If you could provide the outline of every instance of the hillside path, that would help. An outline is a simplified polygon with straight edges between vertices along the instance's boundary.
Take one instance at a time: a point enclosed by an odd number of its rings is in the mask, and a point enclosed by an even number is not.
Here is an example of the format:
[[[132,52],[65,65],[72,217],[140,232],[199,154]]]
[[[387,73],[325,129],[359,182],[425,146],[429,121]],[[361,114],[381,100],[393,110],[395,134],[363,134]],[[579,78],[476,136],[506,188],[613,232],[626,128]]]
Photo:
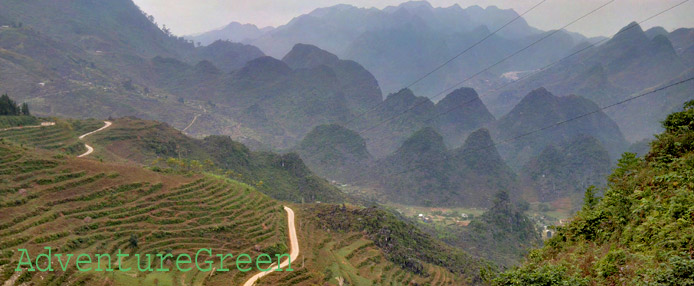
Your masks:
[[[288,217],[288,226],[290,242],[290,257],[291,261],[296,261],[300,253],[298,240],[297,238],[295,225],[294,218],[295,218],[294,213],[292,209],[286,206],[283,207],[287,213]],[[243,286],[253,286],[257,280],[271,273],[276,272],[273,270],[269,270],[271,271],[257,273],[257,274],[253,276],[244,283]],[[290,260],[288,259],[281,263],[279,267],[282,268],[289,266]]]
[[[184,132],[188,129],[194,124],[197,119],[201,114],[196,114],[193,119],[188,126],[183,129],[182,132]]]
[[[103,130],[111,126],[113,122],[108,121],[104,121],[105,125],[102,127],[96,130],[87,133],[80,136],[79,137],[80,140],[83,139],[88,136]],[[79,158],[87,156],[91,154],[94,150],[91,146],[85,143],[86,144],[84,144],[87,149],[87,151],[81,155],[77,156]]]

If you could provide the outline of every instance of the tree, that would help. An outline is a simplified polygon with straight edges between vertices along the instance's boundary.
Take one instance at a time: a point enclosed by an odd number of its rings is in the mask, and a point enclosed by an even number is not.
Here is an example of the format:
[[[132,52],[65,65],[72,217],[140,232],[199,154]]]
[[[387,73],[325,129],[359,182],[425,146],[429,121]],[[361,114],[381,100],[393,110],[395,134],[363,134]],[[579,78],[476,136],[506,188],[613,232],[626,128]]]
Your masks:
[[[20,111],[20,107],[6,94],[3,94],[0,98],[0,115],[20,115],[21,109]]]
[[[23,103],[21,106],[21,114],[26,116],[30,116],[30,114],[29,107],[27,103]]]
[[[596,190],[595,186],[591,186],[587,188],[587,189],[584,196],[584,209],[590,210],[591,209],[597,204],[599,200],[596,195]]]

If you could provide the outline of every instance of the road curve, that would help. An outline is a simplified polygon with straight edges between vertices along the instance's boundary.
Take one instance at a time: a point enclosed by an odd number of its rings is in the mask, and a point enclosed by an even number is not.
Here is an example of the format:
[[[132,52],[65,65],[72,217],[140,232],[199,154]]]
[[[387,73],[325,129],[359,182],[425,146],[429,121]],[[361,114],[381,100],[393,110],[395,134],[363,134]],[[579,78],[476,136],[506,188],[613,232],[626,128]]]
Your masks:
[[[300,252],[299,245],[296,233],[294,218],[295,218],[294,213],[292,209],[286,206],[283,207],[287,213],[288,219],[288,226],[290,242],[290,257],[291,261],[297,261]],[[258,273],[253,276],[244,283],[243,286],[250,286],[254,285],[257,280],[271,273],[276,271],[272,270],[271,271]],[[284,268],[288,266],[290,261],[289,262],[289,258],[280,264],[280,268]],[[273,269],[275,264],[273,264]]]
[[[80,136],[79,137],[80,140],[83,139],[88,136],[103,130],[111,126],[113,122],[108,121],[104,121],[105,125],[102,127],[96,130],[87,133]],[[94,152],[94,148],[87,144],[84,144],[87,149],[87,151],[86,152],[82,154],[77,156],[79,158],[87,156]]]

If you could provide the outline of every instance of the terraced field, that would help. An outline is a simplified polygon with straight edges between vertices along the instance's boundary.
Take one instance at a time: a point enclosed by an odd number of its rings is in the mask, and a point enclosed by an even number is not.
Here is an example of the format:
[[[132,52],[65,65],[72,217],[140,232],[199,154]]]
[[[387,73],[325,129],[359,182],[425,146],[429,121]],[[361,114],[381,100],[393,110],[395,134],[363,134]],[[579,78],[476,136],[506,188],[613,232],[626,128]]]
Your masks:
[[[81,160],[41,150],[31,150],[14,145],[0,143],[0,282],[11,280],[17,283],[31,281],[39,285],[83,284],[98,285],[237,285],[253,272],[222,272],[178,271],[143,274],[139,271],[98,273],[91,272],[61,271],[44,273],[23,271],[20,276],[14,270],[20,257],[17,248],[25,248],[35,255],[43,252],[43,247],[48,246],[63,253],[110,253],[114,258],[118,248],[130,254],[187,253],[193,256],[199,248],[209,248],[215,253],[247,253],[252,256],[269,249],[281,249],[285,239],[286,220],[284,212],[278,203],[244,184],[210,175],[192,174],[186,176],[157,173],[135,167],[102,163],[92,160]],[[122,264],[137,267],[132,255]],[[54,268],[59,269],[58,263],[53,260]]]
[[[47,126],[35,128],[29,128],[15,129],[0,131],[0,138],[23,145],[38,148],[57,151],[69,155],[77,155],[86,151],[84,143],[79,141],[78,136],[84,133],[95,130],[103,126],[103,122],[96,120],[56,120],[56,124],[52,126]]]
[[[306,211],[298,211],[297,216],[297,230],[301,247],[305,257],[300,257],[296,264],[295,271],[290,273],[280,273],[266,277],[256,285],[339,285],[339,276],[343,279],[345,285],[441,285],[464,285],[461,279],[443,267],[426,264],[425,269],[426,275],[418,275],[403,269],[387,259],[378,247],[362,233],[358,232],[338,233],[324,230],[312,217],[313,213]]]
[[[55,120],[56,126],[0,131],[0,285],[7,282],[18,284],[28,282],[39,285],[240,285],[256,272],[235,271],[223,272],[179,271],[142,273],[138,271],[97,273],[76,271],[74,265],[65,272],[15,272],[20,255],[17,248],[26,248],[34,255],[44,252],[45,245],[60,253],[108,253],[115,257],[119,248],[132,256],[123,262],[123,267],[138,268],[133,254],[194,254],[199,248],[210,248],[213,253],[247,253],[253,257],[261,253],[287,253],[286,216],[280,203],[243,183],[199,171],[174,171],[170,169],[158,172],[141,168],[120,156],[114,156],[113,149],[98,144],[105,137],[129,138],[130,145],[157,137],[146,137],[136,133],[138,125],[134,124],[125,129],[117,125],[86,139],[100,151],[95,157],[101,160],[82,160],[74,157],[84,151],[83,142],[76,139],[79,135],[101,128],[104,122],[96,120]],[[334,232],[324,227],[312,206],[321,206],[325,204],[295,205],[297,231],[302,251],[297,261],[292,261],[293,272],[275,272],[260,279],[256,285],[340,285],[338,277],[347,285],[465,285],[462,277],[443,267],[424,263],[423,274],[416,274],[389,260],[381,249],[361,231]],[[143,130],[152,130],[150,125],[142,125]],[[284,182],[286,176],[279,176],[277,182]],[[232,265],[234,259],[226,259],[225,264]],[[59,269],[58,264],[54,259],[54,268]],[[196,142],[182,141],[194,146]],[[167,267],[174,268],[170,260]]]

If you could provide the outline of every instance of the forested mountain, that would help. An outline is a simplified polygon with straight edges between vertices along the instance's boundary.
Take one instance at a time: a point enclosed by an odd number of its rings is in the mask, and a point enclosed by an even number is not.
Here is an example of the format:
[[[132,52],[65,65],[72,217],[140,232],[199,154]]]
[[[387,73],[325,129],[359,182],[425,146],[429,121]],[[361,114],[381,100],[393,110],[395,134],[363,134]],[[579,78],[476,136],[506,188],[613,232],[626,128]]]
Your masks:
[[[256,186],[258,190],[276,199],[297,202],[341,202],[345,200],[344,195],[324,180],[312,173],[295,153],[280,155],[268,152],[253,152],[242,144],[232,140],[227,136],[209,136],[203,139],[191,138],[163,123],[129,118],[114,120],[114,126],[105,131],[93,136],[93,141],[114,156],[113,160],[126,160],[147,165],[158,158],[163,165],[168,158],[179,158],[213,166],[231,172],[231,178]]]
[[[518,197],[516,176],[503,160],[494,147],[489,132],[484,128],[471,133],[462,147],[452,150],[447,149],[441,136],[430,126],[417,132],[405,141],[397,151],[376,163],[375,170],[370,172],[373,183],[382,188],[391,200],[403,203],[419,205],[451,205],[474,206],[492,206],[492,196],[499,191],[509,192],[513,197]]]
[[[583,134],[592,136],[598,140],[610,154],[611,158],[617,158],[628,146],[617,124],[603,112],[598,112],[542,131],[532,135],[523,137],[508,143],[500,145],[500,152],[512,167],[518,168],[524,165],[532,157],[537,155],[548,145],[571,141],[575,136]],[[590,100],[574,95],[559,98],[542,87],[529,93],[507,114],[494,123],[492,130],[496,140],[507,140],[587,113],[596,111],[599,107]]]
[[[52,140],[78,139],[78,134],[93,131],[103,125],[102,121],[52,118],[56,124],[33,128],[3,129],[0,144],[0,184],[3,196],[0,202],[0,248],[3,254],[0,281],[8,285],[46,283],[53,284],[112,285],[158,285],[171,283],[212,285],[243,284],[255,272],[207,270],[196,268],[182,275],[170,266],[168,271],[129,273],[139,266],[144,269],[157,267],[159,262],[141,263],[135,257],[162,254],[195,256],[203,242],[205,248],[241,252],[254,256],[263,253],[271,255],[288,252],[290,245],[286,234],[296,227],[304,259],[291,260],[292,269],[263,278],[261,285],[274,285],[291,280],[293,285],[313,285],[339,277],[354,285],[360,281],[380,281],[387,284],[405,281],[424,284],[479,284],[482,279],[480,269],[492,267],[490,263],[444,243],[421,230],[413,223],[378,208],[350,207],[349,211],[335,204],[290,204],[297,223],[288,223],[283,206],[289,204],[264,195],[277,188],[287,188],[294,183],[291,178],[307,172],[296,157],[251,152],[243,145],[218,136],[197,140],[186,137],[162,123],[126,118],[115,120],[114,125],[91,136],[99,136],[88,141],[97,149],[92,158],[74,158],[75,153]],[[113,272],[74,271],[71,264],[67,271],[29,271],[22,266],[18,272],[13,266],[23,261],[22,251],[11,251],[17,247],[39,254],[47,246],[69,255],[105,253],[115,258],[118,249],[131,255],[119,258]],[[160,162],[147,163],[150,158],[178,154]],[[295,193],[308,186],[305,181],[293,186]],[[315,194],[324,195],[331,189],[324,188]],[[162,264],[168,266],[171,260],[162,257]],[[342,211],[340,216],[329,216],[336,211]],[[290,194],[286,190],[271,195]],[[323,253],[340,253],[329,257]],[[140,166],[132,161],[150,165]],[[336,264],[346,269],[335,269]],[[362,263],[366,258],[372,263]]]
[[[536,156],[530,159],[522,168],[520,174],[529,201],[549,202],[561,198],[570,198],[573,206],[581,206],[583,192],[591,186],[604,187],[604,182],[613,165],[608,152],[596,138],[586,135],[578,135],[574,138],[560,145],[551,144],[546,147]]]
[[[359,181],[367,172],[373,159],[367,150],[365,140],[353,131],[336,124],[317,126],[303,138],[301,142],[296,146],[296,151],[311,169],[324,178],[340,180],[342,182],[352,182]]]
[[[445,240],[454,245],[459,246],[478,256],[491,260],[503,267],[509,267],[515,264],[524,257],[530,249],[542,245],[542,241],[534,223],[523,213],[528,210],[521,206],[513,203],[506,192],[500,192],[494,195],[493,204],[490,209],[481,216],[473,219],[467,227],[463,228],[449,226],[444,229]]]
[[[471,88],[460,88],[450,93],[436,104],[436,113],[435,117],[442,134],[445,134],[445,139],[448,146],[456,147],[462,144],[465,137],[471,132],[495,120],[494,116],[490,113],[475,90]]]

